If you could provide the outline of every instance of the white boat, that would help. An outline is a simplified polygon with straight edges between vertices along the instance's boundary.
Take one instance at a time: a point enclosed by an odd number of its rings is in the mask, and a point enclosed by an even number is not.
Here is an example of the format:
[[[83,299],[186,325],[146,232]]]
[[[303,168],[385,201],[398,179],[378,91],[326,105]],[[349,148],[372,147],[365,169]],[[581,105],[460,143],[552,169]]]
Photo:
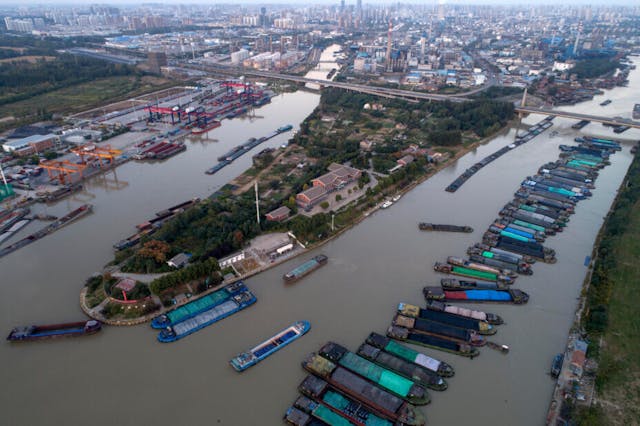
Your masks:
[[[389,200],[388,200],[383,203],[382,202],[381,208],[385,209],[389,207],[393,204],[393,202]]]

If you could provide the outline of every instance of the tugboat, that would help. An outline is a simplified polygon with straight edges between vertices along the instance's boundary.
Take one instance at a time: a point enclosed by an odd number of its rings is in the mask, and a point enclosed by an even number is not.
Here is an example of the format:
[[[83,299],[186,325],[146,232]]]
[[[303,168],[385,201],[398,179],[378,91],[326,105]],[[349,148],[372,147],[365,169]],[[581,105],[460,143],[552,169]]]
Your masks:
[[[562,353],[558,353],[554,358],[551,366],[550,373],[552,377],[557,378],[559,375],[561,371],[564,359],[564,355]]]

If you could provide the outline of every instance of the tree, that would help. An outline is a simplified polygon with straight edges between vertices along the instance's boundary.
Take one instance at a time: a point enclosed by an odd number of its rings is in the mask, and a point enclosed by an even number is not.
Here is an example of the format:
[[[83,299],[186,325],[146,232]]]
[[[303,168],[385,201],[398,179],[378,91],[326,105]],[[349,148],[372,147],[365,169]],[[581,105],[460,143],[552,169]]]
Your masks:
[[[336,202],[340,202],[343,198],[341,194],[336,194],[335,198]]]
[[[321,208],[326,210],[329,206],[329,203],[326,201],[324,201],[320,203],[320,206]]]

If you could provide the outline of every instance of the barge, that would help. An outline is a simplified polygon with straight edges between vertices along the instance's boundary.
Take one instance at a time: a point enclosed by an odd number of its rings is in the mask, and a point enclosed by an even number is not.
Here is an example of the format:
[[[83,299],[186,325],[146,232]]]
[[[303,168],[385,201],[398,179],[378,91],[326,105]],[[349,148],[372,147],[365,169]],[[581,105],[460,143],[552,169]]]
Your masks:
[[[328,259],[326,255],[321,254],[309,260],[300,265],[291,271],[283,275],[283,280],[287,283],[292,283],[300,279],[314,271],[327,263]]]
[[[459,343],[468,344],[472,346],[484,346],[487,342],[483,337],[473,330],[466,329],[425,319],[408,317],[397,313],[392,320],[392,325],[406,328],[416,332],[439,337],[447,340],[451,340]]]
[[[489,289],[481,290],[477,289],[465,290],[445,290],[440,287],[424,287],[423,293],[427,301],[435,300],[444,301],[462,302],[485,303],[499,303],[524,304],[528,302],[529,298],[529,294],[517,289],[509,289],[505,290]]]
[[[44,228],[10,245],[0,249],[0,257],[5,256],[46,236],[52,233],[74,221],[79,219],[92,212],[92,205],[88,204],[84,204],[78,208],[73,210]]]
[[[357,355],[370,361],[384,368],[389,369],[423,387],[438,391],[442,391],[446,390],[448,386],[445,380],[440,376],[434,372],[423,367],[383,351],[376,347],[364,343],[358,348]]]
[[[214,120],[209,123],[204,125],[205,126],[196,126],[191,129],[191,133],[194,134],[202,134],[221,126],[221,122]]]
[[[491,325],[486,321],[464,317],[446,312],[424,309],[414,305],[403,303],[398,303],[397,312],[404,316],[438,322],[456,327],[472,330],[482,335],[492,335],[497,332],[496,328]]]
[[[223,303],[201,313],[193,317],[167,327],[159,332],[157,338],[159,342],[166,343],[173,342],[196,332],[201,329],[238,312],[254,304],[258,300],[248,289],[235,295],[231,298]]]
[[[164,329],[180,322],[184,321],[225,302],[234,296],[249,290],[242,281],[238,281],[227,286],[221,289],[208,294],[198,299],[185,304],[157,317],[153,318],[151,322],[151,327],[155,329]]]
[[[435,336],[414,332],[404,327],[394,326],[390,326],[387,332],[387,336],[393,339],[451,353],[461,356],[473,358],[479,355],[479,350],[471,345],[461,343]]]
[[[437,311],[445,312],[462,317],[485,321],[492,325],[500,325],[504,323],[503,319],[497,314],[474,310],[458,306],[451,305],[438,301],[433,300],[426,303],[425,309]]]
[[[230,363],[235,370],[239,372],[243,371],[256,364],[299,338],[308,332],[311,328],[309,321],[298,321],[265,341],[245,352],[241,353],[231,360]]]
[[[319,349],[319,355],[326,359],[351,372],[370,381],[382,389],[383,389],[413,405],[426,405],[431,401],[426,389],[423,386],[416,384],[412,381],[374,363],[351,352],[342,346],[332,342],[328,342]]]
[[[393,421],[412,426],[420,426],[425,424],[424,414],[413,405],[406,402],[402,399],[380,388],[363,378],[319,355],[312,353],[301,363],[304,369],[327,382],[331,387],[357,400]]]
[[[491,282],[461,280],[450,278],[441,278],[441,288],[448,290],[461,290],[480,289],[505,290],[510,287],[497,283]]]
[[[229,164],[255,147],[267,141],[280,134],[290,130],[294,127],[290,125],[286,125],[280,127],[276,130],[263,137],[257,138],[252,137],[245,142],[233,148],[216,159],[220,162],[206,171],[204,172],[207,174],[213,174]]]
[[[446,363],[431,357],[398,343],[394,340],[374,332],[372,332],[367,338],[365,342],[367,344],[380,349],[390,354],[424,368],[442,377],[453,377],[455,373],[453,367]]]
[[[572,125],[572,129],[579,130],[590,124],[590,121],[588,120],[582,120]]]
[[[294,406],[292,406],[287,409],[283,419],[287,424],[294,426],[329,426],[329,424],[323,421],[316,418],[311,417],[309,414]]]
[[[331,389],[327,382],[310,374],[299,386],[298,389],[304,396],[298,399],[294,405],[300,407],[304,411],[308,411],[307,407],[312,409],[311,413],[317,418],[327,421],[330,425],[343,426],[341,425],[350,426],[356,424],[379,426],[394,426],[391,421],[381,416],[375,411],[353,398]]]
[[[94,334],[101,330],[102,325],[99,321],[91,319],[87,321],[58,324],[48,325],[35,325],[13,328],[6,340],[13,342],[21,342],[41,340],[51,339],[65,337],[76,337]]]
[[[442,224],[437,224],[422,222],[420,222],[418,226],[420,230],[425,231],[432,231],[453,232],[473,233],[473,228],[469,226],[465,226]]]

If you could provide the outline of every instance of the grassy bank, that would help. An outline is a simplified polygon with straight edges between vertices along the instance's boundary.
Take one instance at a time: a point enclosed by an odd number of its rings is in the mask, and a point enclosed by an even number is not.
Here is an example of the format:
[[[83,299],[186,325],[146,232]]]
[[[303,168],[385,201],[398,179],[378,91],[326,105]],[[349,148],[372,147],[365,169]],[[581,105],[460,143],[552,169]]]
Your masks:
[[[640,159],[636,157],[630,169],[622,190],[604,227],[601,241],[598,247],[598,256],[587,296],[588,304],[582,319],[594,349],[589,355],[599,362],[596,383],[596,397],[594,405],[589,409],[579,413],[579,424],[596,425],[625,425],[638,424],[640,416],[640,317],[637,310],[640,305],[640,293],[637,286],[640,281],[640,211]]]
[[[107,103],[131,98],[138,95],[172,86],[175,84],[166,79],[149,76],[114,76],[74,85],[0,106],[0,116],[7,117],[12,117],[16,120],[0,123],[0,129],[14,127],[49,118],[51,114],[68,114],[94,108]]]

